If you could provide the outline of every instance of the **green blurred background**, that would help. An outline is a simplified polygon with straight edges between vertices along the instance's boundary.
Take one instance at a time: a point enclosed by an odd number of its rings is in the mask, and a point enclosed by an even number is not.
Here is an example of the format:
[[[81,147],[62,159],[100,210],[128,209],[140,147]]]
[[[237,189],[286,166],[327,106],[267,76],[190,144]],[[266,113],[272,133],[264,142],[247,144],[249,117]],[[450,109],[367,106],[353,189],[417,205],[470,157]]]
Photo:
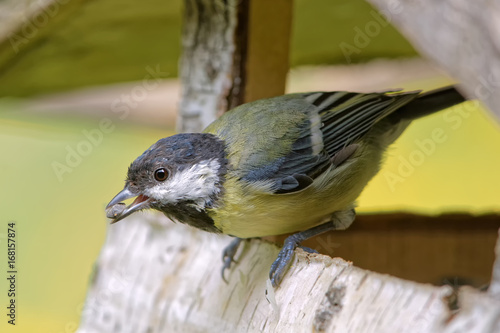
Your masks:
[[[162,76],[175,82],[180,46],[182,2],[150,0],[140,3],[129,0],[74,1],[60,6],[53,17],[16,50],[8,38],[0,46],[0,168],[0,237],[1,247],[5,248],[7,223],[14,220],[17,225],[18,263],[18,323],[13,332],[75,332],[93,265],[106,236],[107,223],[103,207],[122,187],[127,168],[131,161],[158,139],[174,133],[174,121],[135,121],[134,116],[123,120],[114,112],[97,113],[91,106],[64,109],[56,112],[33,110],[33,102],[43,100],[48,93],[54,94],[90,86],[136,81],[122,91],[130,91],[147,73],[146,67],[161,66]],[[383,170],[370,184],[359,200],[359,212],[406,210],[435,214],[448,211],[499,212],[500,203],[496,189],[500,188],[500,157],[490,149],[500,146],[500,131],[487,112],[471,102],[421,120],[411,126],[389,151]],[[356,29],[373,20],[373,8],[359,0],[295,0],[291,60],[293,67],[288,90],[315,90],[319,87],[372,87],[382,90],[386,88],[429,89],[451,83],[450,79],[438,74],[424,76],[395,73],[378,83],[389,68],[400,68],[402,58],[415,57],[416,53],[405,39],[390,26],[383,28],[360,53],[353,54],[350,67],[339,46],[342,42],[353,43]],[[64,164],[69,151],[86,146],[88,154],[66,172],[58,175],[54,168],[57,163]],[[96,133],[103,118],[108,118],[113,127],[95,144],[91,143],[84,133]],[[426,151],[422,146],[436,130],[442,131],[445,139]],[[6,306],[6,280],[2,277],[0,284],[0,308]],[[133,107],[139,118],[149,118],[149,113],[139,114],[143,104]],[[324,75],[319,78],[315,73],[327,73],[331,65],[338,76]],[[0,331],[10,329],[2,312]],[[419,157],[403,175],[399,169]],[[6,256],[1,255],[0,266],[5,272]],[[108,111],[117,97],[104,104]],[[21,17],[21,22],[29,22],[30,17]],[[0,1],[0,5],[9,5],[9,1]],[[25,10],[17,5],[17,12]]]

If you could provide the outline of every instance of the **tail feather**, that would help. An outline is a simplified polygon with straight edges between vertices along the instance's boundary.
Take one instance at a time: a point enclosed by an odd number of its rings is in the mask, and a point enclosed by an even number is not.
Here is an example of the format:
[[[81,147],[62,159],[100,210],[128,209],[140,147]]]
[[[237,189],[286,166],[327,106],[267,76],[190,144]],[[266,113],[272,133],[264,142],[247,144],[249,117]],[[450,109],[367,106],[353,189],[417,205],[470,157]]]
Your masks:
[[[413,120],[433,113],[450,107],[463,102],[467,99],[453,86],[448,86],[420,94],[418,97],[406,105],[402,107],[392,115],[400,119]]]

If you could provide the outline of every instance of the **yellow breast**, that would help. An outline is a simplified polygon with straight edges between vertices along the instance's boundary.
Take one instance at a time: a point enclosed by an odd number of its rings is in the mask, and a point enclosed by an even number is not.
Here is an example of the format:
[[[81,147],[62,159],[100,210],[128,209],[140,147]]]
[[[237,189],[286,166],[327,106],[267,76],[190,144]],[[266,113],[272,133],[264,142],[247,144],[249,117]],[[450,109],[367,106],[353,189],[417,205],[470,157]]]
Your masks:
[[[335,212],[352,208],[354,202],[370,179],[376,174],[378,163],[381,157],[378,153],[367,155],[359,151],[356,156],[337,168],[328,170],[314,180],[312,184],[303,190],[286,194],[274,194],[267,190],[268,184],[263,182],[251,184],[245,183],[229,175],[224,185],[225,191],[221,205],[209,212],[210,217],[214,220],[215,226],[220,229],[223,233],[242,238],[260,237],[287,233],[291,233],[308,229],[322,223]]]

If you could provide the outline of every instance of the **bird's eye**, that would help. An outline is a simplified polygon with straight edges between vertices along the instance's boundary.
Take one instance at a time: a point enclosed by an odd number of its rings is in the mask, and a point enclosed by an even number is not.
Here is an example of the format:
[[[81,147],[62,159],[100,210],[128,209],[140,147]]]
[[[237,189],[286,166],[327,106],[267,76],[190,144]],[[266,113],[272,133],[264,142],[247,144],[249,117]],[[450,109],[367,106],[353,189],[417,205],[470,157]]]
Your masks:
[[[164,181],[168,178],[169,174],[167,169],[163,168],[162,168],[155,170],[154,176],[157,181]]]

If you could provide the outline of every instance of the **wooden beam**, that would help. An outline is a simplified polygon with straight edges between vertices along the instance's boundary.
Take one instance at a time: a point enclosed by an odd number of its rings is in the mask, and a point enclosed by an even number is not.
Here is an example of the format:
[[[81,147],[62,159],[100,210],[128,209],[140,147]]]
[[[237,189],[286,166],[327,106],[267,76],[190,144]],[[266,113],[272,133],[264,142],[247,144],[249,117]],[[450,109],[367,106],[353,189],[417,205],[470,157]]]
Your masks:
[[[290,42],[292,22],[292,0],[273,0],[272,2],[264,0],[251,0],[248,25],[248,52],[246,62],[246,81],[244,102],[248,102],[260,99],[283,95],[285,91],[286,80],[289,67],[289,60]]]
[[[403,213],[394,213],[390,214],[360,215],[348,230],[329,232],[302,243],[306,246],[317,250],[321,253],[334,257],[341,257],[362,268],[423,283],[460,285],[466,283],[480,288],[489,283],[495,255],[493,251],[500,227],[500,215],[493,214],[480,216],[474,216],[467,214],[449,214],[438,216],[427,216]],[[280,245],[286,236],[273,238]]]

